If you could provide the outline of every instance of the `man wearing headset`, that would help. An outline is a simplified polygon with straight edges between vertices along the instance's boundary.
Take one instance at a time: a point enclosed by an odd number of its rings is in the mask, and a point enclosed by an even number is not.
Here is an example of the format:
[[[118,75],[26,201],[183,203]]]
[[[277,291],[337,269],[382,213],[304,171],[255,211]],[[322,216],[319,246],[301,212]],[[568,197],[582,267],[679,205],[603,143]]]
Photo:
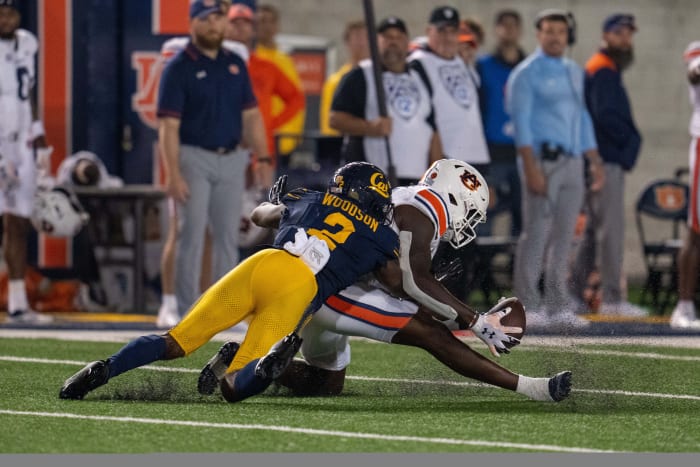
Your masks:
[[[583,69],[565,55],[567,47],[574,44],[575,26],[573,15],[561,10],[545,10],[538,15],[536,21],[538,48],[514,69],[508,80],[506,90],[506,108],[512,119],[514,126],[523,199],[523,227],[515,255],[514,291],[528,310],[528,324],[552,327],[578,328],[586,326],[588,322],[576,314],[576,303],[569,295],[567,286],[568,264],[576,220],[583,202],[585,189],[584,156],[588,158],[592,190],[600,190],[604,178],[591,118],[585,106]],[[544,272],[544,294],[539,293],[538,284]]]

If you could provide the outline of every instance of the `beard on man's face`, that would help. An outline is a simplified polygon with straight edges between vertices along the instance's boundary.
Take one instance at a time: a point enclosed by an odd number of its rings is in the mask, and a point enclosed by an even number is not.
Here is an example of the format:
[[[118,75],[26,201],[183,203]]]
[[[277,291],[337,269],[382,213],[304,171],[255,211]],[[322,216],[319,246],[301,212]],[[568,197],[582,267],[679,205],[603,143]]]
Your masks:
[[[610,57],[616,64],[621,71],[627,69],[634,61],[634,51],[633,47],[627,48],[625,49],[612,47],[608,47],[607,52]]]
[[[200,34],[196,34],[196,39],[198,44],[202,47],[209,49],[215,49],[220,48],[223,41],[224,37],[223,33],[210,31]]]

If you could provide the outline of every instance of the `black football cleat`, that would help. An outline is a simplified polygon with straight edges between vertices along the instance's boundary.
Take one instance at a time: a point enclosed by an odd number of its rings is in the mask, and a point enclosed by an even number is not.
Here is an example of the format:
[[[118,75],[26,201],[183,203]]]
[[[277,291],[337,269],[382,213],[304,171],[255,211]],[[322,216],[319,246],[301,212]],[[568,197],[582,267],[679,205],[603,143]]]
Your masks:
[[[554,402],[559,402],[567,398],[570,394],[572,383],[572,373],[569,371],[564,371],[549,379],[549,393]]]
[[[255,375],[264,379],[275,380],[285,371],[290,364],[294,356],[301,346],[303,340],[297,333],[293,332],[274,344],[266,356],[261,358],[255,368]]]
[[[198,392],[203,395],[209,395],[213,394],[234,358],[240,346],[237,342],[229,341],[224,344],[219,350],[207,363],[201,371],[198,381]]]
[[[109,363],[105,360],[98,360],[87,365],[78,372],[66,380],[60,391],[59,396],[62,399],[82,400],[87,393],[107,383],[109,379]]]

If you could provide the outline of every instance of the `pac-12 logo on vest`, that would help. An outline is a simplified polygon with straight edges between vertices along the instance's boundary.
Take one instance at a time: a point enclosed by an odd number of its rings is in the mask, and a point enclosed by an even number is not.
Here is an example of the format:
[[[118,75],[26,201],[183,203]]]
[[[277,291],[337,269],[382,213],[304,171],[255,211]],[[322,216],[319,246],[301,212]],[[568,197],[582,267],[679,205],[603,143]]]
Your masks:
[[[438,71],[444,87],[458,104],[465,108],[469,108],[473,102],[474,98],[469,88],[465,69],[457,64],[446,65],[440,66]]]
[[[157,129],[158,125],[158,119],[156,114],[157,108],[157,97],[159,84],[164,64],[164,59],[156,52],[136,51],[132,53],[131,65],[133,69],[136,70],[136,88],[131,100],[131,106],[133,111],[138,114],[141,121],[150,128]]]
[[[406,75],[400,75],[384,74],[384,86],[387,93],[387,99],[390,105],[394,110],[396,114],[405,120],[409,120],[416,115],[421,99],[420,93],[416,84],[410,76]]]

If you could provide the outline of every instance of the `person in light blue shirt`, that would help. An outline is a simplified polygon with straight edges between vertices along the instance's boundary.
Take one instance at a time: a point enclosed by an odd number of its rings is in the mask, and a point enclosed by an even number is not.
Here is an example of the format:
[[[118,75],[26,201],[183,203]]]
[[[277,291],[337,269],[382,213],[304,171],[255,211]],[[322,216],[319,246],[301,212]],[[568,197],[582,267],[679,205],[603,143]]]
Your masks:
[[[583,69],[564,55],[575,31],[573,16],[562,10],[545,10],[539,14],[536,21],[538,49],[514,69],[508,80],[506,88],[506,109],[512,118],[518,155],[518,164],[522,185],[523,211],[523,224],[515,255],[514,290],[529,311],[528,324],[549,326],[582,327],[588,325],[587,321],[577,316],[577,303],[569,296],[567,284],[569,258],[576,222],[583,202],[585,189],[584,156],[588,159],[592,191],[600,189],[604,176],[591,119],[585,105]],[[544,294],[540,293],[538,285],[544,273]]]

